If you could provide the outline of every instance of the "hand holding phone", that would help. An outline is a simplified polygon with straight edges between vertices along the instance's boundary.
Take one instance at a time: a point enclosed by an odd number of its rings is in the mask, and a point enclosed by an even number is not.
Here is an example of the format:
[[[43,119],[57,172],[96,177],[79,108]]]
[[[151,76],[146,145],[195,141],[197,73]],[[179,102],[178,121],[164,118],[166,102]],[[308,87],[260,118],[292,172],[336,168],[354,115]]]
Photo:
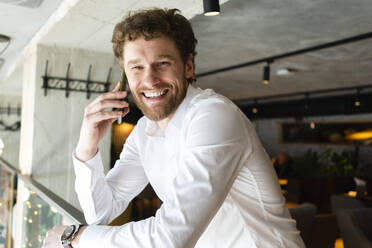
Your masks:
[[[125,87],[126,82],[124,73],[122,76],[122,81],[117,84],[112,91],[103,93],[89,104],[85,108],[83,121],[80,132],[79,140],[75,152],[77,158],[82,161],[87,161],[92,158],[97,152],[99,142],[105,135],[116,119],[121,123],[122,119],[121,117],[125,116],[129,111],[129,106],[125,99],[127,95]]]

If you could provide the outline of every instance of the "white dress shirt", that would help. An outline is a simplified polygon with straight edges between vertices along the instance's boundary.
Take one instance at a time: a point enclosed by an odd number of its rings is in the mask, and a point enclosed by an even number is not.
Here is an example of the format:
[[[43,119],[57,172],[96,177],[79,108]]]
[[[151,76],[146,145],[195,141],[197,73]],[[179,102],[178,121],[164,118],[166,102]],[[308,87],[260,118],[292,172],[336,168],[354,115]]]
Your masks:
[[[119,159],[105,177],[99,152],[93,159],[84,163],[73,157],[76,176],[75,188],[87,222],[90,226],[86,228],[80,239],[81,247],[86,248],[118,247],[123,248],[151,247],[162,248],[196,248],[305,247],[295,225],[295,221],[291,219],[273,167],[257,136],[253,126],[244,114],[229,100],[211,90],[202,90],[189,86],[185,98],[170,121],[165,132],[154,122],[145,117],[141,118],[127,140]],[[123,212],[134,197],[141,192],[149,182],[163,203],[154,217],[114,227],[106,225]]]

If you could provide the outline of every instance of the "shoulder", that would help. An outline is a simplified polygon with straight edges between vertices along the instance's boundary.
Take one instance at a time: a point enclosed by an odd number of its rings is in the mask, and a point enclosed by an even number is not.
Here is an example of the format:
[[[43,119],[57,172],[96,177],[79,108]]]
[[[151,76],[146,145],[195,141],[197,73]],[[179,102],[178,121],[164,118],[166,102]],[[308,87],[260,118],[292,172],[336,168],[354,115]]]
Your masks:
[[[246,139],[248,134],[247,131],[247,127],[248,119],[232,101],[225,97],[216,93],[212,90],[205,90],[194,96],[194,97],[190,102],[186,117],[187,128],[188,134],[196,134],[205,138],[207,136],[211,139],[221,142],[223,140],[235,140]]]
[[[244,117],[242,113],[238,107],[229,99],[222,95],[215,93],[212,89],[207,89],[201,91],[191,99],[189,106],[188,114],[189,118],[200,118],[204,117],[215,118],[219,119],[222,121],[226,121],[230,122],[235,121],[244,121]]]

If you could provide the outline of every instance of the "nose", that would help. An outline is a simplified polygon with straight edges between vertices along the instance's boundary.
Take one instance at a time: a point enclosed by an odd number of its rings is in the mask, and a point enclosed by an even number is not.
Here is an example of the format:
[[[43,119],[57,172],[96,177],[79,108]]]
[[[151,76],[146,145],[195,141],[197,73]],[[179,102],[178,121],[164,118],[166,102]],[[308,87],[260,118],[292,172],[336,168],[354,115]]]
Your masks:
[[[150,67],[149,67],[147,68],[146,68],[143,80],[144,85],[149,88],[151,88],[160,83],[160,80],[157,72],[154,68]]]

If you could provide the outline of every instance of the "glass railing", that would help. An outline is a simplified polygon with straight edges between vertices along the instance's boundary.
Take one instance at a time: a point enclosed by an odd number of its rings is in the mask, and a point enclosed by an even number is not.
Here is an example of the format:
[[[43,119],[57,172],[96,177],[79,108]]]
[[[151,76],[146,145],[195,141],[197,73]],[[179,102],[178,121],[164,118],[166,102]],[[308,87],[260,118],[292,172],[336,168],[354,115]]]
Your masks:
[[[45,237],[48,230],[52,228],[56,225],[70,225],[73,223],[70,219],[65,217],[54,207],[49,204],[33,191],[28,188],[29,187],[24,187],[23,190],[22,201],[23,199],[23,218],[21,243],[23,248],[29,247],[36,248],[41,248]]]
[[[34,180],[29,176],[22,175],[19,170],[8,164],[7,162],[0,158],[0,228],[0,248],[10,248],[14,247],[31,248],[41,248],[47,231],[56,225],[70,225],[76,223],[85,223],[82,212],[77,209],[63,199],[56,195],[48,189]],[[17,217],[13,214],[17,207]],[[17,177],[19,184],[15,183]],[[15,185],[19,185],[16,190]],[[19,193],[18,197],[14,196]]]
[[[13,207],[15,203],[15,199],[14,194],[15,191],[14,186],[15,185],[14,180],[15,176],[13,172],[6,170],[0,163],[0,248],[11,247],[12,243],[12,238],[11,234],[12,228],[12,219]]]

